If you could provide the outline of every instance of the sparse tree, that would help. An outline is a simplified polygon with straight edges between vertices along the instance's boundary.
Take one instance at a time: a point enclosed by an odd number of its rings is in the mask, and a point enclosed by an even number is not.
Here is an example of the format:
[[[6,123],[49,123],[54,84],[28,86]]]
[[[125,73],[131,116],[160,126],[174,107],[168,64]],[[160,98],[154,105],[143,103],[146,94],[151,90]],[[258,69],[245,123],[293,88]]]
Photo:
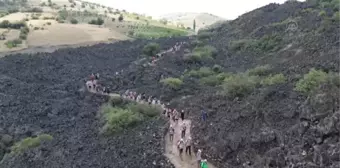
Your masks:
[[[115,22],[116,19],[114,18],[112,18],[112,22]]]
[[[118,17],[119,22],[123,21],[124,18],[122,14]]]
[[[138,15],[136,18],[138,21],[140,19]]]

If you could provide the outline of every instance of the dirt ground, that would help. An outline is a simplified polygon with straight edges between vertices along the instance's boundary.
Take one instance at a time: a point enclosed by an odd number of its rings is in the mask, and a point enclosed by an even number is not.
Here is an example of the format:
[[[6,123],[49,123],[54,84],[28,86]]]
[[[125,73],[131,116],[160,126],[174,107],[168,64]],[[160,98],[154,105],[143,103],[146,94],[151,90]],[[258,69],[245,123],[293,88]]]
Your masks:
[[[85,24],[80,24],[76,25],[68,24],[60,24],[51,21],[53,25],[47,25],[43,26],[45,30],[34,30],[29,34],[27,39],[29,47],[47,45],[61,45],[76,44],[90,42],[98,42],[107,41],[111,39],[117,39],[124,40],[129,38],[119,33],[114,31],[107,28],[99,28],[101,27]],[[31,23],[35,26],[41,26],[45,22],[38,19],[36,23]]]
[[[175,130],[174,138],[172,143],[169,138],[169,134],[166,135],[166,147],[165,152],[166,150],[166,155],[171,162],[177,168],[191,168],[198,167],[198,165],[196,161],[196,156],[195,154],[198,149],[194,149],[192,146],[192,154],[191,156],[186,154],[184,149],[182,159],[180,157],[179,152],[177,148],[177,143],[181,138],[181,126],[184,122],[187,126],[186,137],[191,136],[191,120],[186,120],[186,118],[183,122],[180,118],[180,120],[178,120],[178,123],[173,122],[171,119],[170,123],[174,126]],[[214,166],[210,163],[208,163],[208,167],[211,168],[217,168]]]

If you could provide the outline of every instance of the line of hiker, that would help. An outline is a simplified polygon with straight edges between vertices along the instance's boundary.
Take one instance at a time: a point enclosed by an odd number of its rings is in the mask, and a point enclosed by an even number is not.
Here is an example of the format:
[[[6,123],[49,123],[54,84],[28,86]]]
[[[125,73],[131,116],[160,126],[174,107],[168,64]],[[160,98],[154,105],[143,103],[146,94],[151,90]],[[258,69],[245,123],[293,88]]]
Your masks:
[[[188,42],[176,42],[176,44],[167,50],[161,52],[156,54],[157,55],[153,56],[151,62],[148,64],[152,65],[155,65],[156,62],[167,53],[174,53],[180,50],[183,44],[185,44]]]
[[[99,79],[99,73],[95,74],[92,73],[90,76],[88,81],[86,81],[86,83],[87,89],[91,92],[99,92],[106,93],[106,94],[110,93],[110,89],[108,87],[104,87],[100,85],[98,81]]]

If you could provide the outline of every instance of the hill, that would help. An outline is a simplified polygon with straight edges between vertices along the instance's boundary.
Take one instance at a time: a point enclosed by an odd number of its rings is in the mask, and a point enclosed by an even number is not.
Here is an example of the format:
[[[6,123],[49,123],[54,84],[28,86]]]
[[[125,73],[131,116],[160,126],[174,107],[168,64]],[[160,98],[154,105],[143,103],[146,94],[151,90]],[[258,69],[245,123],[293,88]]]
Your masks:
[[[3,1],[2,9],[0,5],[0,26],[0,51],[5,52],[35,47],[88,44],[140,38],[154,38],[184,35],[188,34],[188,30],[171,25],[155,20],[148,16],[138,14],[90,2],[74,0],[50,0],[46,1],[40,0],[33,0],[23,1],[15,0],[13,1]],[[11,26],[11,24],[17,24],[17,26]]]
[[[196,30],[198,30],[205,27],[213,24],[224,19],[218,16],[206,13],[170,13],[172,14],[167,14],[159,17],[166,20],[167,20],[173,24],[177,24],[182,25],[185,27],[190,27],[192,30],[193,26],[193,22],[195,19],[196,23]]]

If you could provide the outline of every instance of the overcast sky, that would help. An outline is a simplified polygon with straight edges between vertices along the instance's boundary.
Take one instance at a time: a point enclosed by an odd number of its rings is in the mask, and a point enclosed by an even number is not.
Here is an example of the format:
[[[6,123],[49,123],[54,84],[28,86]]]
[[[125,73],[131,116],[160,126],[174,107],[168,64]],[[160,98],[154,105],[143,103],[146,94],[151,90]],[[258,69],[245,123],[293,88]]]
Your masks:
[[[181,12],[204,12],[213,14],[228,19],[235,19],[240,15],[244,13],[273,2],[282,3],[287,0],[234,0],[230,1],[226,0],[87,0],[93,2],[120,9],[124,9],[130,12],[134,12],[153,16],[154,17],[170,13]]]

